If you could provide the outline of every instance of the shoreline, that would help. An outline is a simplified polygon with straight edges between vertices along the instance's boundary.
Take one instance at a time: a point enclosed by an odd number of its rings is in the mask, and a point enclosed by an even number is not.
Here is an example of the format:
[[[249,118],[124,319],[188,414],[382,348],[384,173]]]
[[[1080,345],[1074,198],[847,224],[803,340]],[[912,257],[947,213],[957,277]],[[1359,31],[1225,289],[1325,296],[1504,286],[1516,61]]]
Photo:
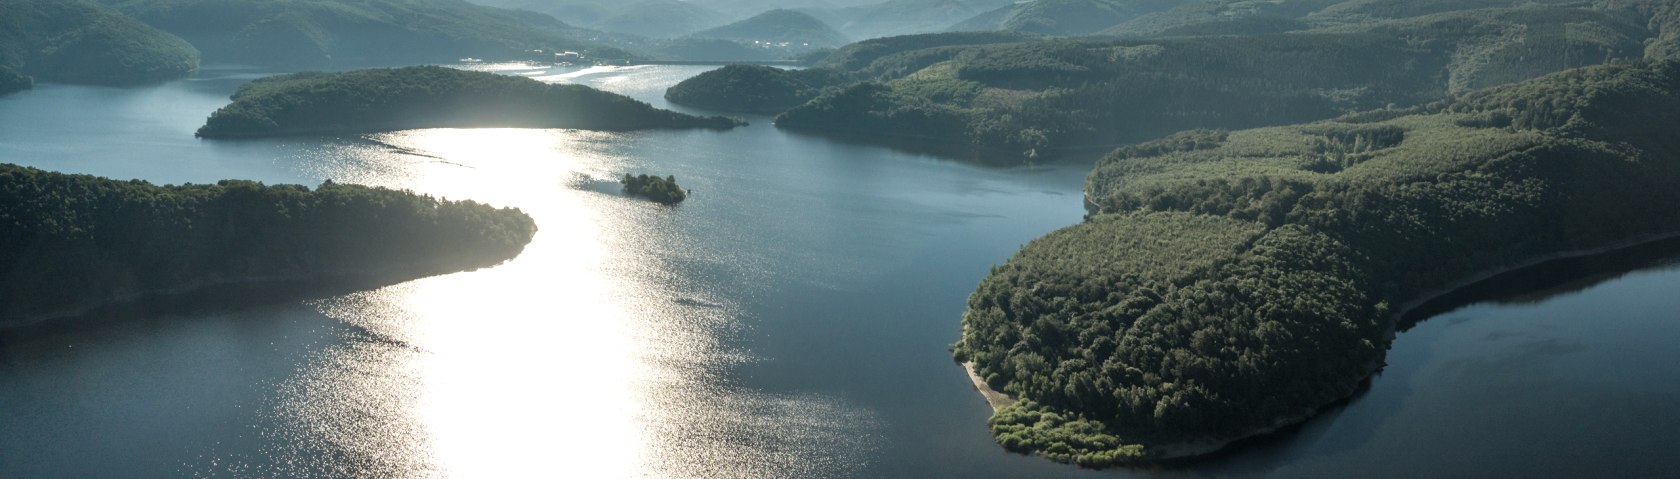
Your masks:
[[[1398,327],[1411,312],[1452,294],[1500,276],[1560,261],[1606,255],[1670,240],[1680,239],[1680,230],[1640,236],[1599,247],[1564,251],[1541,255],[1512,265],[1479,271],[1440,288],[1427,291],[1418,297],[1404,303],[1389,317],[1385,328],[1387,339],[1392,342],[1397,336]],[[1271,425],[1250,430],[1229,438],[1207,438],[1199,440],[1150,446],[1145,446],[1149,458],[1132,464],[1196,459],[1216,453],[1237,442],[1267,435],[1311,420],[1331,406],[1353,398],[1359,388],[1332,401],[1311,407],[1302,415],[1274,420]],[[1003,408],[1019,400],[991,387],[976,372],[972,361],[961,363],[974,387],[992,408],[994,413]],[[1387,349],[1360,378],[1359,383],[1369,381],[1386,366]]]

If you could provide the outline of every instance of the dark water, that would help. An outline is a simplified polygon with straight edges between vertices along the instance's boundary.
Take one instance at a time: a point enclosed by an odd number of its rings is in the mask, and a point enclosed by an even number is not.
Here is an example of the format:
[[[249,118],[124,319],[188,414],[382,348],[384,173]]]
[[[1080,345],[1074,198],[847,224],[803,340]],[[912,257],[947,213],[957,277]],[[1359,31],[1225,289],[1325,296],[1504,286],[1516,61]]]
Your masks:
[[[194,312],[131,312],[106,319],[0,331],[0,477],[181,476],[730,477],[866,477],[1675,475],[1680,377],[1675,356],[1680,270],[1658,266],[1557,296],[1465,307],[1422,323],[1396,341],[1389,367],[1364,396],[1295,431],[1207,462],[1170,468],[1086,471],[1001,451],[984,431],[988,410],[947,355],[967,296],[988,268],[1034,237],[1079,220],[1083,165],[991,170],[927,156],[779,132],[763,116],[739,130],[600,133],[553,130],[422,130],[354,137],[232,142],[195,141],[190,134],[250,72],[210,71],[201,79],[133,90],[51,85],[0,100],[0,159],[55,170],[174,183],[235,177],[312,185],[329,178],[521,207],[543,228],[522,257],[496,268],[427,279],[355,294],[270,305]],[[704,68],[646,67],[565,72],[506,67],[506,73],[594,85],[659,104],[663,88]],[[674,209],[620,197],[611,178],[626,173],[674,174],[695,196]]]

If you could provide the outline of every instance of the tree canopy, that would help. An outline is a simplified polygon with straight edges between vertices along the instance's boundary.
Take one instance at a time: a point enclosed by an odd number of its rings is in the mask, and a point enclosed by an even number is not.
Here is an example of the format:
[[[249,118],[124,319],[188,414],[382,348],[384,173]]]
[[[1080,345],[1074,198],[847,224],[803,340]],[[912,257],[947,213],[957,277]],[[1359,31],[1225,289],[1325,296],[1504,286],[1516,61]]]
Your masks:
[[[1680,230],[1680,145],[1668,129],[1680,119],[1680,60],[1607,65],[1573,70],[1403,111],[1374,111],[1323,122],[1231,132],[1197,131],[1115,151],[1101,161],[1086,181],[1090,219],[1032,242],[987,277],[972,295],[955,352],[993,386],[1024,399],[994,415],[991,429],[1005,447],[1092,466],[1157,459],[1180,444],[1221,444],[1298,420],[1351,393],[1383,361],[1399,306],[1479,273],[1515,267],[1561,252],[1590,250]]]
[[[219,284],[276,281],[314,281],[350,278],[371,279],[385,285],[425,276],[492,266],[517,256],[537,231],[533,219],[516,209],[496,208],[470,201],[448,201],[410,192],[326,182],[314,190],[298,185],[264,185],[253,181],[225,180],[212,185],[154,185],[140,180],[122,181],[0,164],[0,298],[0,319],[8,320],[65,314],[115,301],[177,293]]]

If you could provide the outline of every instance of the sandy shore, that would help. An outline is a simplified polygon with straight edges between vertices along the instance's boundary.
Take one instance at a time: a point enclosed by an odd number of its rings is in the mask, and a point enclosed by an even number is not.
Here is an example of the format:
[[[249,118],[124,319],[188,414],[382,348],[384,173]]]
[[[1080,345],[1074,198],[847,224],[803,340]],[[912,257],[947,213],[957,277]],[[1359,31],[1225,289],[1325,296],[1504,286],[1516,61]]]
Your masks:
[[[983,378],[979,376],[974,367],[974,363],[971,361],[962,364],[975,389],[982,395],[985,400],[991,407],[994,412],[996,412],[1004,407],[1017,402],[1017,400],[1005,393],[996,390],[990,387]]]

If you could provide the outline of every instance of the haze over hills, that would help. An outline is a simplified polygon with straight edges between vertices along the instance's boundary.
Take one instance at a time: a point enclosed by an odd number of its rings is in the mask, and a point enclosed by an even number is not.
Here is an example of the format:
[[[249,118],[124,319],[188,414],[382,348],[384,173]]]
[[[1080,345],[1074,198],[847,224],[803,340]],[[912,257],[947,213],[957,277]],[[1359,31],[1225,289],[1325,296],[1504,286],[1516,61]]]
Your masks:
[[[945,31],[956,24],[977,15],[1012,4],[1012,0],[890,0],[880,3],[836,10],[829,14],[837,20],[837,29],[853,38],[862,39]]]
[[[1166,10],[1178,6],[1180,2],[1172,0],[1035,0],[1029,2],[1014,4],[991,11],[954,25],[950,29],[954,31],[1011,30],[1053,35],[1071,36],[1097,33],[1142,15]]]
[[[198,68],[199,52],[180,38],[124,16],[100,5],[82,0],[0,0],[0,69],[7,69],[45,81],[104,84],[128,84],[178,78]]]
[[[451,61],[465,57],[483,57],[495,59],[542,58],[531,50],[569,50],[593,52],[596,56],[625,57],[629,54],[580,38],[594,35],[542,14],[473,5],[460,0],[362,0],[355,2],[323,0],[104,0],[107,4],[135,18],[186,39],[201,50],[206,61],[298,69],[388,65]]]
[[[778,44],[787,43],[792,50],[836,47],[850,42],[847,38],[822,21],[805,13],[784,9],[769,11],[741,21],[691,34],[695,38],[712,38],[729,40],[747,44],[759,43]]]

